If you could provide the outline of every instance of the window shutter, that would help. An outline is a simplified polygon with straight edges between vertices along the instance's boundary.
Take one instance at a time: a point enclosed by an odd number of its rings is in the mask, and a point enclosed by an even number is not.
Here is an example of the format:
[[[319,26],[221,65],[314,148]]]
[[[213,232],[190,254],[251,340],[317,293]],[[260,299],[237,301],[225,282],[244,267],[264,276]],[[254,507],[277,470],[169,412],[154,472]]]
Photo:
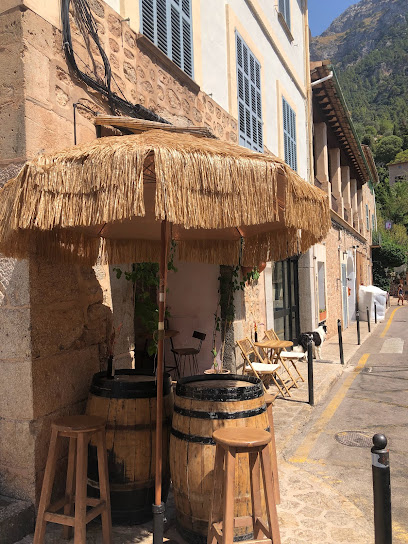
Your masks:
[[[239,127],[240,144],[251,149],[262,152],[263,150],[263,130],[261,100],[261,83],[260,64],[237,32],[236,34],[237,74],[238,115]]]
[[[293,170],[297,171],[297,153],[296,130],[296,115],[292,108],[291,108],[286,100],[282,97],[283,121],[284,151],[285,161]]]
[[[282,15],[288,27],[290,28],[291,21],[290,12],[290,0],[279,0],[279,11]]]
[[[141,0],[141,25],[142,33],[147,37],[178,66],[191,77],[193,77],[192,25],[191,16],[191,0]]]

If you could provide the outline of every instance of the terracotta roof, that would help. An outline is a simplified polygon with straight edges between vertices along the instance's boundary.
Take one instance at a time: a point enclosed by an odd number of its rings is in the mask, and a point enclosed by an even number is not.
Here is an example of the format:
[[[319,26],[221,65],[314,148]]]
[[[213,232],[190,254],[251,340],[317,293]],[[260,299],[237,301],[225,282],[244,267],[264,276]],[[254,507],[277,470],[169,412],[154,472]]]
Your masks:
[[[355,130],[352,120],[337,79],[334,69],[329,60],[311,62],[311,79],[312,83],[328,76],[333,73],[332,77],[313,86],[313,98],[318,103],[320,112],[321,112],[327,124],[332,130],[339,142],[340,146],[350,161],[355,170],[358,177],[358,181],[360,185],[370,181],[376,182],[373,178],[372,172]]]

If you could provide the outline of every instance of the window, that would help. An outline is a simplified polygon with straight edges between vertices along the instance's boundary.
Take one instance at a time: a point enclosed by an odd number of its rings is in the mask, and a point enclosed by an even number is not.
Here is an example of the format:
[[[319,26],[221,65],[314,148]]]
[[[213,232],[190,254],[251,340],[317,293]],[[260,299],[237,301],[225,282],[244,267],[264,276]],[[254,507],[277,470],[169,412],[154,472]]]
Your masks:
[[[373,213],[372,216],[372,231],[374,232],[376,230],[375,227],[375,217]]]
[[[279,0],[279,11],[284,19],[289,29],[290,29],[291,24],[290,17],[290,0]]]
[[[237,67],[238,120],[239,128],[240,144],[256,151],[263,152],[263,131],[261,97],[261,68],[259,63],[238,33],[236,33]]]
[[[191,16],[191,0],[141,0],[141,31],[148,38],[179,67],[189,76],[193,77],[192,25]]]
[[[370,230],[369,213],[369,209],[367,203],[366,206],[366,226],[368,231]]]
[[[296,133],[296,115],[292,108],[291,108],[286,100],[282,97],[283,109],[283,123],[284,145],[284,151],[285,161],[293,170],[297,171],[297,156]]]

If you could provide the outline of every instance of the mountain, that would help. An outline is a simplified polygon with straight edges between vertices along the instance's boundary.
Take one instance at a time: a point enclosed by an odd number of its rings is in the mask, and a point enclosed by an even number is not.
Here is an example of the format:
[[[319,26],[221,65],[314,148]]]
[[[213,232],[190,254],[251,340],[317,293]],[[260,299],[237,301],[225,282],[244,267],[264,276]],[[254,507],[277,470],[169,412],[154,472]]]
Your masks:
[[[362,0],[344,11],[339,17],[335,19],[326,31],[311,40],[311,60],[330,59],[334,66],[347,103],[361,135],[365,135],[367,126],[375,127],[375,133],[381,134],[393,132],[399,134],[408,133],[408,0]]]

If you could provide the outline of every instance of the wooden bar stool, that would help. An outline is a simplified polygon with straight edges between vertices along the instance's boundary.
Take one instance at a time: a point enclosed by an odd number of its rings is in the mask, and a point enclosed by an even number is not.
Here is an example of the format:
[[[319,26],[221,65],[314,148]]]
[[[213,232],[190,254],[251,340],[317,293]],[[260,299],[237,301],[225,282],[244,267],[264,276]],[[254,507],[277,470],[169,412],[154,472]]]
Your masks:
[[[269,423],[270,432],[271,436],[271,461],[273,477],[273,484],[275,499],[276,504],[280,504],[280,491],[278,474],[278,470],[276,448],[275,435],[274,431],[273,408],[273,403],[276,399],[276,395],[264,394],[265,402],[267,406],[267,411]]]
[[[270,454],[268,445],[271,440],[271,435],[266,431],[254,428],[236,428],[230,427],[216,430],[213,434],[213,438],[216,443],[216,451],[214,473],[214,484],[208,529],[207,544],[232,544],[234,537],[234,527],[242,527],[252,523],[254,539],[242,541],[251,544],[259,541],[265,544],[280,544],[280,534],[272,481],[272,474]],[[235,462],[237,453],[249,453],[250,480],[252,507],[252,516],[234,517]],[[262,522],[260,476],[260,466],[262,474],[267,517],[267,526]],[[224,485],[222,484],[224,470]],[[223,494],[223,505],[221,498]]]
[[[97,516],[101,514],[102,526],[103,544],[112,544],[112,534],[107,455],[105,433],[105,422],[102,418],[93,416],[66,416],[58,419],[52,423],[52,432],[38,512],[33,544],[44,544],[46,522],[53,522],[64,526],[64,538],[70,539],[74,527],[74,544],[86,544],[86,525]],[[50,502],[55,475],[57,457],[57,442],[59,437],[69,437],[69,449],[65,496],[50,506]],[[100,491],[100,498],[87,498],[87,490],[88,445],[91,435],[96,434]],[[87,506],[91,507],[87,512]],[[57,513],[63,509],[63,513]]]

